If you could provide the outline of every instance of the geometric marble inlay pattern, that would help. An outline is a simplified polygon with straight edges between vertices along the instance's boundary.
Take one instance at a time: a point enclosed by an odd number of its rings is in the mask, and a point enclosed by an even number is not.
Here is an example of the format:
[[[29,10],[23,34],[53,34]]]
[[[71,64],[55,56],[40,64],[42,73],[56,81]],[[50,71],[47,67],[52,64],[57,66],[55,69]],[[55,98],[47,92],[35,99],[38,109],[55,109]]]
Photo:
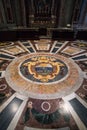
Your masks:
[[[1,112],[0,121],[0,130],[44,130],[48,130],[46,129],[53,130],[87,130],[86,116],[87,114],[87,70],[87,43],[82,41],[60,41],[62,40],[56,41],[52,40],[43,38],[44,39],[22,41],[8,42],[0,42],[0,114]]]
[[[72,56],[72,55],[85,51],[83,50],[82,49],[69,46],[67,46],[62,52],[64,53]]]
[[[39,94],[39,98],[46,99],[47,97],[52,99],[63,96],[67,95],[78,89],[82,83],[83,79],[81,74],[81,70],[72,60],[65,57],[57,54],[54,56],[53,54],[45,53],[37,53],[36,56],[36,58],[34,54],[30,54],[23,56],[19,58],[14,59],[9,65],[6,70],[6,74],[5,77],[7,82],[12,88],[18,92],[22,93],[24,95],[37,98]],[[13,83],[14,81],[14,85]]]

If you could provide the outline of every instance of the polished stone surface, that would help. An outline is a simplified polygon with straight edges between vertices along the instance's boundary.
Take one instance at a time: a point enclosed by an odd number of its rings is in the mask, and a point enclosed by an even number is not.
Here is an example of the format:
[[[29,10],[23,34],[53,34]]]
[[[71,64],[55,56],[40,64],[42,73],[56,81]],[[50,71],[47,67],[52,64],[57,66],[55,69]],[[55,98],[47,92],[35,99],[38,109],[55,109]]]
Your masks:
[[[42,129],[47,130],[47,129],[52,130],[50,129],[57,130],[87,130],[86,122],[87,96],[87,57],[86,59],[87,51],[87,43],[82,41],[53,41],[46,39],[42,39],[38,40],[29,41],[31,40],[24,41],[8,42],[10,43],[4,42],[6,44],[0,43],[0,75],[1,73],[0,80],[0,113],[6,110],[8,106],[12,103],[13,99],[17,98],[18,100],[22,100],[21,104],[12,118],[12,120],[7,124],[7,123],[11,118],[9,111],[5,114],[3,114],[3,119],[1,115],[1,123],[6,121],[5,125],[1,126],[1,130],[6,126],[6,130],[38,130]],[[16,107],[12,107],[12,111],[16,110]],[[14,103],[17,107],[17,103],[15,100]],[[70,101],[74,102],[74,105],[71,104]],[[9,118],[7,122],[7,114]],[[73,59],[77,57],[77,59]],[[76,101],[73,100],[76,99]]]
[[[8,84],[15,90],[20,93],[29,97],[39,98],[44,99],[48,98],[49,99],[53,99],[67,95],[75,91],[79,88],[83,81],[83,76],[81,70],[72,60],[60,55],[56,54],[55,55],[47,53],[38,53],[34,54],[30,54],[23,56],[19,58],[14,59],[9,65],[6,70],[5,77]],[[47,70],[46,74],[45,71],[41,68],[42,73],[39,73],[41,72],[37,70],[38,66],[42,66],[41,67],[44,65],[49,65],[51,66],[51,70],[49,70],[53,72],[49,72]],[[64,66],[64,70],[61,71],[63,72],[60,72],[61,70],[60,66]],[[25,72],[25,70],[27,66],[27,70]],[[45,70],[47,69],[46,67]],[[28,76],[27,74],[28,71]],[[36,58],[35,56],[36,54]],[[53,71],[52,70],[53,68]]]
[[[26,78],[32,81],[39,83],[50,83],[55,82],[64,78],[68,73],[68,68],[66,64],[62,61],[57,58],[56,58],[52,56],[53,57],[47,55],[47,56],[42,54],[41,56],[36,56],[26,60],[20,65],[20,73]]]
[[[8,127],[11,121],[17,112],[22,102],[23,101],[17,98],[15,98],[8,104],[10,105],[6,105],[8,106],[0,113],[0,130],[6,130]]]

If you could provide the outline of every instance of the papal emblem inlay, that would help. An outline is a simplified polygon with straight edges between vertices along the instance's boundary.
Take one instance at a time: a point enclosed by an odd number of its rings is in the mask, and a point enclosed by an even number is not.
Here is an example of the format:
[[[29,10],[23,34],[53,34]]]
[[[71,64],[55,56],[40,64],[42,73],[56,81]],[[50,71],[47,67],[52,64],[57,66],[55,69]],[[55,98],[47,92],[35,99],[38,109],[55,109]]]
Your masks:
[[[53,57],[45,56],[35,56],[37,57],[33,57],[24,61],[21,65],[20,68],[20,70],[23,76],[26,77],[26,78],[36,82],[44,82],[46,83],[55,81],[59,80],[65,76],[67,74],[68,70],[68,69],[64,62],[60,60]]]

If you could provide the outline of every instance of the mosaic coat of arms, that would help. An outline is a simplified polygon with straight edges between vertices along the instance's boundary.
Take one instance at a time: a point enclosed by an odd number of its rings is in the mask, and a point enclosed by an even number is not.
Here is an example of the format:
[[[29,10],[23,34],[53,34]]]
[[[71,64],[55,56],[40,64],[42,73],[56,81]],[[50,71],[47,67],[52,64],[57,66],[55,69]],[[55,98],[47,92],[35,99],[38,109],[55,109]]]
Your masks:
[[[33,81],[40,82],[44,83],[42,82],[48,83],[46,82],[51,82],[56,81],[62,78],[66,75],[68,70],[66,65],[61,61],[57,59],[53,58],[55,57],[43,56],[35,56],[37,57],[33,57],[23,62],[20,68],[22,75],[28,79],[32,80]]]

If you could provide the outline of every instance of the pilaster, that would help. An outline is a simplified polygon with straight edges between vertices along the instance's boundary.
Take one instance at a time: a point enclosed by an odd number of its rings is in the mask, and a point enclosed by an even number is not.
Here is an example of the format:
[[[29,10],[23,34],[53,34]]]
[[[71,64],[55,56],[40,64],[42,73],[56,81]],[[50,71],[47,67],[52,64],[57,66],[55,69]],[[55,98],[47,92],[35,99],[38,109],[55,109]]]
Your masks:
[[[21,14],[20,11],[21,13],[20,9],[20,5],[18,4],[20,4],[19,0],[14,0],[15,7],[15,11],[16,23],[17,26],[21,26],[22,22],[20,21],[24,19],[21,18]]]
[[[0,7],[2,18],[2,23],[0,23],[0,26],[3,27],[7,27],[7,23],[5,13],[3,5],[2,0],[0,0]]]
[[[24,0],[21,0],[21,11],[22,23],[23,26],[26,27],[26,15],[25,4]]]
[[[83,0],[82,5],[80,16],[79,21],[80,26],[87,26],[87,0]]]

